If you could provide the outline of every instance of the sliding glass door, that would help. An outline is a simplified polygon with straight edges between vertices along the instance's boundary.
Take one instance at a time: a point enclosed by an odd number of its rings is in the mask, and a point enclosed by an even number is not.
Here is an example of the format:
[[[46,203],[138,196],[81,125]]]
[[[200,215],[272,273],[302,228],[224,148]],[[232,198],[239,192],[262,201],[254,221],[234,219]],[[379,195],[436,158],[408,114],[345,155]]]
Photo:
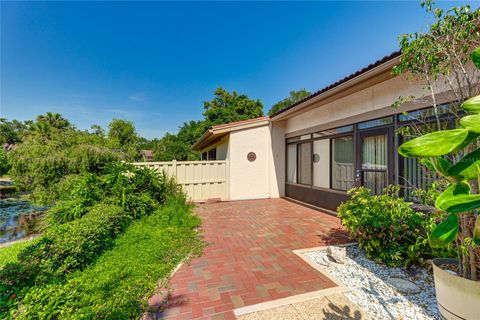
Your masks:
[[[357,184],[371,189],[374,194],[381,194],[383,190],[388,184],[393,182],[392,176],[393,158],[392,134],[390,128],[371,130],[357,133],[357,161],[356,180]]]

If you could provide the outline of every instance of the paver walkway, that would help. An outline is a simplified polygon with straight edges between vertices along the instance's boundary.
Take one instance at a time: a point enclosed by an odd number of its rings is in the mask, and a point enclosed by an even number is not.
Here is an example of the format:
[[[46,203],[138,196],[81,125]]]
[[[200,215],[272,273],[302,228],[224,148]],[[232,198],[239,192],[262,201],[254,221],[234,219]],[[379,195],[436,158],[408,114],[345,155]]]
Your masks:
[[[291,251],[293,250],[347,242],[347,238],[337,218],[332,216],[283,199],[269,199],[227,202],[200,205],[196,210],[203,220],[203,229],[205,241],[209,243],[201,257],[193,260],[191,264],[182,266],[174,275],[172,279],[173,294],[169,306],[160,317],[168,319],[235,319],[233,309],[336,286],[331,280],[310,266]]]

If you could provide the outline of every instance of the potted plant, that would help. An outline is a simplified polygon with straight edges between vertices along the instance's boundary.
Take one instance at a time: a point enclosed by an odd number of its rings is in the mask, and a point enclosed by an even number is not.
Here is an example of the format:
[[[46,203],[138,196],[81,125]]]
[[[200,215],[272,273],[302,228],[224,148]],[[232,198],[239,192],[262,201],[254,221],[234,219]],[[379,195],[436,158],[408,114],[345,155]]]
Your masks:
[[[406,142],[399,147],[399,153],[405,157],[418,157],[429,168],[435,171],[449,181],[449,187],[437,197],[435,207],[448,213],[448,217],[433,230],[429,237],[432,247],[441,247],[455,241],[458,252],[458,259],[434,259],[433,266],[438,307],[442,318],[451,319],[480,319],[480,219],[479,215],[480,203],[480,149],[479,145],[480,129],[480,95],[469,99],[462,104],[462,108],[468,114],[460,119],[460,128],[451,130],[445,130],[429,133]],[[480,70],[480,47],[471,54],[474,65]]]

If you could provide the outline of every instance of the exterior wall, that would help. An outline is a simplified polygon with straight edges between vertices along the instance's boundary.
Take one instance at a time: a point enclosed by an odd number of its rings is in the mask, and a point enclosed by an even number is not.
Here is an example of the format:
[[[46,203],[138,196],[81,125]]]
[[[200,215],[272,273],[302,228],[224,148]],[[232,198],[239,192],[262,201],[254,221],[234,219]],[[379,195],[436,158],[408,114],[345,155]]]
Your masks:
[[[269,126],[266,125],[253,128],[230,132],[229,145],[230,189],[230,199],[233,200],[269,198],[271,196],[270,191],[270,181],[271,175],[269,167],[272,162],[270,145],[271,141]],[[256,155],[256,161],[250,162],[247,158],[248,152],[254,152]]]
[[[286,133],[288,136],[295,135],[301,131],[306,129],[315,127],[315,130],[322,130],[371,119],[421,108],[431,104],[424,97],[428,95],[427,91],[423,89],[424,84],[416,83],[406,79],[406,76],[398,76],[379,83],[354,93],[332,101],[325,104],[321,102],[311,107],[310,110],[293,116],[286,121]],[[401,107],[396,109],[390,106],[401,96],[413,96],[417,98],[414,102],[406,103]],[[444,90],[443,86],[438,86],[439,90]]]
[[[217,152],[216,150],[217,160],[226,160],[228,159],[229,145],[229,135],[228,135],[224,137],[216,144]]]
[[[272,198],[285,197],[285,172],[286,174],[285,159],[286,150],[285,143],[285,122],[278,122],[276,123],[271,123],[269,128],[270,134],[270,155],[269,159],[270,191],[270,195]]]
[[[209,146],[201,150],[200,153],[207,152],[212,149],[216,148],[216,160],[226,160],[228,159],[229,145],[229,135],[227,135],[223,137],[222,136],[221,140],[216,143]]]

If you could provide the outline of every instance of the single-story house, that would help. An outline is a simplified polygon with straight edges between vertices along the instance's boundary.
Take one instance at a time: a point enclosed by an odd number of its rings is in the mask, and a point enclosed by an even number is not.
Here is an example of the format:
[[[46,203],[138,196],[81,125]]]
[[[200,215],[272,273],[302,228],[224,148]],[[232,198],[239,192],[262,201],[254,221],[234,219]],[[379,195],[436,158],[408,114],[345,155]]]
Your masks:
[[[431,102],[423,84],[404,75],[396,76],[392,75],[392,67],[399,63],[401,52],[395,52],[366,67],[312,94],[308,97],[270,116],[211,127],[192,147],[201,152],[203,160],[227,160],[230,178],[229,200],[260,198],[288,197],[326,209],[335,210],[340,203],[348,198],[346,191],[355,186],[366,186],[378,193],[388,184],[423,185],[425,179],[416,159],[406,159],[399,156],[396,150],[404,137],[396,133],[399,128],[422,116],[432,115]],[[451,92],[444,86],[437,86],[437,103],[441,104],[452,100]],[[416,97],[396,107],[392,107],[399,97]],[[442,118],[442,122],[448,127],[454,126],[454,119]]]

